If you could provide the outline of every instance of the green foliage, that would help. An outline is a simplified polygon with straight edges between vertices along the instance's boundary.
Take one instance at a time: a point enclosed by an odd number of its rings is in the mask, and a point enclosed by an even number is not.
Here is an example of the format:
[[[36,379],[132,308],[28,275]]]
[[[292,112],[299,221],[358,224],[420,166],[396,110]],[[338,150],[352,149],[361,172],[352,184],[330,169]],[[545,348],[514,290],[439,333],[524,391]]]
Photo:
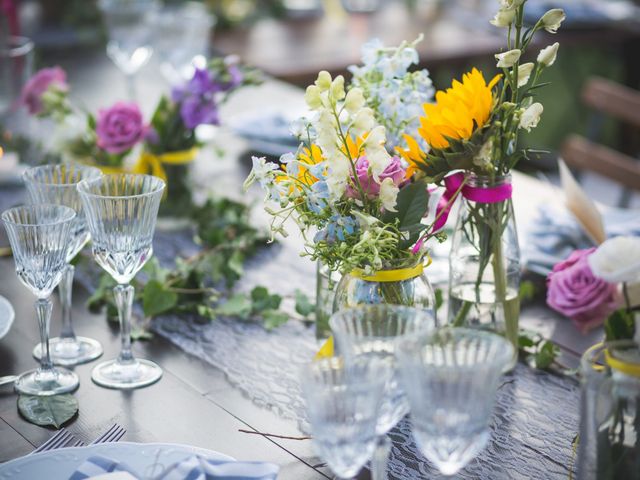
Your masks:
[[[444,302],[444,297],[443,290],[440,288],[436,288],[434,292],[435,296],[435,308],[437,312],[442,306]]]
[[[519,353],[520,357],[532,364],[537,368],[542,369],[548,369],[553,365],[560,353],[559,348],[552,342],[545,339],[539,334],[525,330],[520,330],[518,338]]]
[[[47,426],[51,425],[56,428],[60,428],[67,422],[75,416],[78,411],[78,401],[71,394],[64,394],[62,395],[45,396],[23,395],[18,396],[18,408],[21,415],[29,422],[41,426]]]
[[[407,249],[417,241],[421,232],[425,227],[420,223],[428,211],[429,193],[427,189],[427,183],[423,181],[418,181],[400,190],[397,197],[396,212],[387,212],[381,221],[392,224],[396,221],[396,225],[400,232],[409,232],[409,237],[400,241],[398,248],[403,249]]]
[[[634,338],[635,328],[635,321],[633,313],[627,311],[622,309],[616,311],[608,317],[604,324],[605,329],[606,341],[613,341],[617,340],[630,339]]]
[[[530,281],[522,281],[520,285],[519,292],[519,297],[521,302],[527,302],[533,300],[536,294],[536,288],[534,283]]]
[[[282,296],[271,293],[265,287],[257,286],[249,293],[234,293],[232,289],[244,272],[243,263],[268,241],[266,235],[250,224],[248,206],[226,198],[208,200],[203,206],[194,208],[190,213],[196,225],[195,241],[203,248],[191,258],[177,258],[173,269],[162,267],[156,257],[151,258],[143,269],[143,273],[132,283],[136,289],[136,300],[141,302],[146,321],[144,326],[135,326],[132,332],[132,340],[144,340],[151,337],[145,326],[150,318],[163,314],[193,314],[205,320],[214,320],[220,316],[234,317],[240,320],[261,322],[268,329],[275,328],[288,320],[290,316],[279,310],[282,300]],[[88,308],[94,312],[107,308],[110,315],[118,317],[112,292],[116,282],[105,272],[100,278],[97,288],[87,301]],[[313,313],[313,306],[301,292],[296,292],[296,310],[303,318]]]
[[[311,302],[306,294],[300,290],[296,288],[295,295],[295,311],[303,317],[307,318],[315,313],[315,305],[311,303]]]

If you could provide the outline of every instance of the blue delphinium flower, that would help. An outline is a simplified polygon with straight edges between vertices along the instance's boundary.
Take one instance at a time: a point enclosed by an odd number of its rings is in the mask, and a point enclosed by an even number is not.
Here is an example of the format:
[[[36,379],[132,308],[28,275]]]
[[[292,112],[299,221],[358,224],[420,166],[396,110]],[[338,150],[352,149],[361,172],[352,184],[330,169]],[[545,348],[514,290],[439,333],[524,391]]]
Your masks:
[[[351,235],[355,233],[358,227],[358,222],[353,216],[343,216],[338,214],[334,214],[330,218],[326,226],[315,235],[314,240],[317,243],[321,241],[325,241],[329,243],[333,243],[337,240],[340,241],[344,241],[347,235]]]

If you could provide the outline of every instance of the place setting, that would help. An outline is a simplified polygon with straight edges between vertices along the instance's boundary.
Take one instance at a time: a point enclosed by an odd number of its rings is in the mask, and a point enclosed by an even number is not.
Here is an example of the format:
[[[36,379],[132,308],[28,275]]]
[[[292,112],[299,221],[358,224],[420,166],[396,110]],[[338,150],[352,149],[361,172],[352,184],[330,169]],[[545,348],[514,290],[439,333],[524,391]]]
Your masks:
[[[0,128],[0,272],[0,479],[123,480],[499,479],[534,478],[593,480],[640,479],[640,445],[637,432],[640,391],[640,170],[637,163],[640,98],[632,57],[640,39],[638,7],[625,0],[603,7],[584,1],[467,0],[269,1],[94,0],[53,10],[40,0],[0,1]]]

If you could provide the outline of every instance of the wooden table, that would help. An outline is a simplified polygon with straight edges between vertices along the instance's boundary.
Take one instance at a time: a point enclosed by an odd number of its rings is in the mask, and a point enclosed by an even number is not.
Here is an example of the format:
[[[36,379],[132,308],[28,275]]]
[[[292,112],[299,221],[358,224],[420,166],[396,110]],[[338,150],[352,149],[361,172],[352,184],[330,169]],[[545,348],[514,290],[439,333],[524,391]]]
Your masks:
[[[230,385],[221,372],[156,336],[151,342],[136,342],[133,347],[136,355],[156,361],[164,369],[164,377],[155,385],[135,391],[118,391],[101,388],[91,382],[90,374],[95,362],[75,367],[82,383],[76,393],[80,406],[79,416],[70,424],[69,430],[88,443],[116,421],[128,429],[124,440],[143,442],[165,442],[182,443],[219,451],[239,459],[271,461],[282,466],[281,479],[303,480],[328,477],[328,469],[317,466],[323,462],[315,458],[310,441],[270,438],[256,433],[263,432],[292,436],[300,434],[294,422],[279,418],[272,412],[259,408]],[[0,294],[10,299],[16,309],[16,320],[9,334],[0,341],[0,376],[22,372],[35,366],[31,352],[38,339],[32,295],[18,282],[12,258],[1,258],[0,263]],[[32,425],[20,417],[16,407],[16,396],[9,386],[0,390],[0,461],[6,461],[28,453],[52,435],[52,430]],[[241,141],[220,130],[215,139],[227,152],[227,157],[200,161],[196,166],[200,183],[221,194],[242,198],[240,185],[247,173],[247,165],[238,163],[238,153],[247,146]],[[106,105],[119,96],[121,85],[117,83],[108,63],[97,57],[69,63],[83,66],[69,72],[71,85],[83,85],[76,94],[92,107]],[[540,330],[563,345],[565,362],[574,366],[580,352],[593,343],[597,333],[585,338],[575,330],[567,319],[561,319],[541,305],[523,311],[522,323]],[[302,93],[290,86],[271,81],[260,87],[246,90],[226,107],[224,115],[273,106],[299,108]],[[91,314],[83,307],[88,293],[76,287],[73,307],[74,321],[78,334],[96,338],[104,345],[104,358],[113,358],[119,351],[119,331],[107,322],[104,316]],[[557,195],[550,188],[531,178],[517,175],[515,203],[519,222],[532,217],[537,205]],[[17,189],[1,192],[14,203],[21,201],[25,191]],[[59,331],[59,303],[54,297],[53,334]],[[145,92],[156,92],[161,88],[149,72],[142,77],[150,80]],[[294,255],[292,248],[297,240],[293,238],[284,243],[286,251]],[[0,246],[8,244],[3,231],[0,235]],[[257,209],[257,221],[265,221]],[[149,106],[149,98],[142,102]],[[576,404],[566,408],[579,408]],[[255,198],[262,195],[254,192]]]

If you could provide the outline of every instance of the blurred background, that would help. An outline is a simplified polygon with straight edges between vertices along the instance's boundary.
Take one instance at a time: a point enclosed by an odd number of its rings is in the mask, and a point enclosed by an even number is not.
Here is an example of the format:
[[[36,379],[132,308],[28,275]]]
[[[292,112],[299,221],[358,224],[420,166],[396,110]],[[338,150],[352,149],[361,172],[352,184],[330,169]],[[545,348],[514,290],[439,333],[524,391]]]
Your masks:
[[[191,74],[194,66],[210,55],[238,55],[242,61],[263,71],[266,75],[304,88],[322,69],[347,75],[347,65],[359,63],[362,44],[375,37],[390,46],[425,35],[418,47],[422,67],[428,67],[437,89],[447,88],[452,78],[476,65],[490,78],[496,72],[493,54],[504,48],[504,32],[488,24],[498,8],[498,0],[209,0],[197,1],[115,0],[0,0],[2,15],[0,39],[5,44],[3,58],[10,57],[9,49],[33,49],[27,66],[31,72],[45,66],[59,65],[66,69],[75,95],[91,109],[121,98],[136,98],[144,108],[153,105],[161,93]],[[557,35],[542,33],[530,51],[533,56],[542,47],[559,40],[561,47],[556,66],[544,73],[554,87],[540,90],[540,98],[546,109],[539,127],[525,138],[528,145],[550,152],[520,163],[520,168],[555,182],[557,154],[576,146],[566,144],[573,133],[621,154],[627,159],[637,159],[640,152],[640,137],[633,111],[635,94],[640,86],[640,0],[529,0],[527,23],[534,23],[548,8],[563,7],[568,17]],[[635,195],[617,189],[618,183],[599,172],[585,177],[594,196],[604,203],[639,206]],[[6,60],[3,64],[1,91],[5,107],[11,102],[10,80]],[[33,45],[10,45],[15,36],[29,37]],[[615,112],[608,108],[614,102],[620,104]],[[602,83],[591,83],[597,78],[609,81]]]

